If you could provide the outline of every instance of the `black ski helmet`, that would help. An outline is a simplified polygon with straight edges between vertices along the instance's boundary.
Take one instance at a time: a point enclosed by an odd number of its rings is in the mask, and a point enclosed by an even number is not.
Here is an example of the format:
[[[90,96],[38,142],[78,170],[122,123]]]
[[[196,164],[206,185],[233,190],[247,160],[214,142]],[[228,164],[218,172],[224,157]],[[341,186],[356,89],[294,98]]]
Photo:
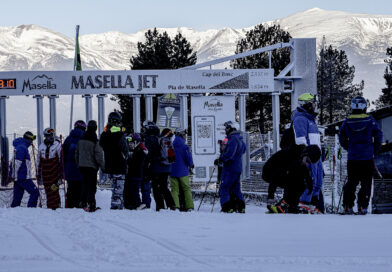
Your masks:
[[[23,138],[31,142],[31,143],[36,139],[36,135],[35,135],[31,132],[30,131],[26,131],[23,136]]]
[[[122,117],[120,113],[115,111],[116,112],[111,112],[108,117],[108,124],[112,126],[121,126],[122,124]]]
[[[91,120],[88,122],[87,129],[90,130],[96,131],[97,129],[97,122],[95,120]]]
[[[366,111],[367,106],[367,102],[365,98],[361,96],[356,96],[358,97],[354,97],[351,102],[351,109],[353,110],[357,110]]]

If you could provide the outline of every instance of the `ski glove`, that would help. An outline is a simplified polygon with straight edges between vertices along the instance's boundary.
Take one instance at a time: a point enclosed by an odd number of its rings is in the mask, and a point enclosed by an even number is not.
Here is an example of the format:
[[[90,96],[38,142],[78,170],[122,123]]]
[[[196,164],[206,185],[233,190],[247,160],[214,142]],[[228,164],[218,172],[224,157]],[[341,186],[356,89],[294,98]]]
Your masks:
[[[220,159],[215,159],[214,161],[214,165],[218,165],[220,163]]]
[[[57,183],[52,184],[51,188],[53,192],[54,191],[56,191],[60,188],[59,187],[61,184],[62,183],[60,179]]]

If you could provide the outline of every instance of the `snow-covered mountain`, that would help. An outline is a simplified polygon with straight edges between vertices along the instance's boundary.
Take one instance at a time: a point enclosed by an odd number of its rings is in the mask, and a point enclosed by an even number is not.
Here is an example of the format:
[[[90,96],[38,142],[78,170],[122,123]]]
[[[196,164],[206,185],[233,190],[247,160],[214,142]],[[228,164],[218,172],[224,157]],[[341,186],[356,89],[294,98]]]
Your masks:
[[[278,23],[295,38],[316,37],[319,45],[324,35],[327,43],[346,51],[351,65],[356,65],[356,81],[365,80],[365,96],[371,100],[377,99],[385,83],[383,78],[385,53],[388,46],[392,46],[392,15],[377,15],[357,14],[338,11],[329,11],[315,8],[267,23]],[[74,48],[74,39],[48,29],[34,25],[22,25],[14,27],[0,27],[0,70],[71,70],[73,66]],[[80,41],[83,70],[92,70],[99,69],[106,70],[129,69],[129,58],[137,53],[137,41],[143,41],[146,29],[133,34],[127,34],[116,31],[98,34],[81,35]],[[196,31],[189,28],[182,27],[178,28],[158,28],[159,31],[167,31],[169,35],[173,37],[180,31],[188,40],[197,52],[198,63],[234,54],[237,41],[245,36],[246,31],[252,28],[238,29],[227,28],[202,31]],[[35,113],[35,105],[30,98],[12,98],[7,102],[8,107],[7,111],[9,123],[8,132],[22,132],[20,126],[29,127],[35,123],[35,114],[26,114],[26,112]],[[69,97],[59,98],[58,109],[58,130],[67,132],[69,111]],[[84,118],[84,104],[82,99],[76,99],[76,118]],[[113,102],[108,102],[107,111],[116,106]],[[223,68],[227,63],[213,68]]]

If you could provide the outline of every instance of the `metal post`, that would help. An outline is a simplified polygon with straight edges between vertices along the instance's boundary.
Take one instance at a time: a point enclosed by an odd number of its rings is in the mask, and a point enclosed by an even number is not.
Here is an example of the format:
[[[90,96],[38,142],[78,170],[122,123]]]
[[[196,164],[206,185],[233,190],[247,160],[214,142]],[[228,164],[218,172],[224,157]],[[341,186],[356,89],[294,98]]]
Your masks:
[[[154,95],[146,95],[144,96],[145,102],[145,112],[146,120],[153,121],[153,99]]]
[[[57,95],[49,95],[48,98],[49,98],[50,114],[50,127],[54,129],[56,134],[57,134],[56,125],[56,98],[60,97]]]
[[[0,99],[0,140],[1,146],[0,144],[1,158],[1,164],[0,166],[2,171],[1,172],[1,184],[2,186],[6,186],[8,181],[8,169],[9,153],[8,140],[6,137],[6,99],[9,98],[5,96],[1,96]]]
[[[239,114],[239,120],[240,130],[244,132],[246,131],[246,100],[247,94],[242,93],[238,96]]]
[[[98,95],[97,94],[98,104],[98,138],[104,130],[105,115],[105,111],[104,98],[108,95],[102,94]]]
[[[184,129],[188,129],[188,95],[186,94],[180,94],[181,112],[181,127]]]
[[[132,96],[133,100],[133,126],[134,132],[140,133],[141,129],[140,111],[140,95],[134,95]]]
[[[85,98],[85,107],[86,119],[86,123],[91,120],[92,120],[92,96],[90,94],[86,94],[86,95],[81,96]]]
[[[41,95],[35,95],[34,97],[36,100],[37,118],[37,146],[41,146],[40,145],[43,141],[43,96]]]
[[[268,51],[269,61],[269,67],[271,70],[272,66],[272,52],[270,51]]]
[[[280,113],[280,97],[279,99],[280,93],[275,92],[277,93],[272,93],[272,107],[273,127],[273,151],[274,153],[278,151],[279,147],[280,137],[279,133]]]

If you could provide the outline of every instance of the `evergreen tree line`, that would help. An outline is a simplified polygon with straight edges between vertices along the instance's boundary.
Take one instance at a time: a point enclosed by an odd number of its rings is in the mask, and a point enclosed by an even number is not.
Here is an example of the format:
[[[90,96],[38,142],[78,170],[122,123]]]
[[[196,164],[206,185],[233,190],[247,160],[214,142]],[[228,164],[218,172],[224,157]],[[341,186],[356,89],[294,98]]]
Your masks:
[[[353,97],[363,94],[364,83],[363,79],[359,84],[354,84],[355,67],[349,65],[349,60],[344,50],[339,50],[330,45],[326,46],[323,39],[317,62],[317,91],[319,99],[319,123],[323,125],[344,119],[350,111],[350,102]],[[138,53],[130,59],[130,69],[175,69],[196,64],[197,57],[189,42],[179,32],[172,40],[166,32],[160,33],[155,29],[145,32],[145,41],[137,43]],[[281,42],[289,42],[292,36],[277,25],[271,26],[260,24],[246,33],[245,37],[239,41],[236,46],[235,54],[241,53]],[[270,94],[258,93],[250,93],[247,102],[247,129],[264,133],[272,128],[272,99]],[[387,51],[386,67],[384,77],[387,87],[382,89],[382,94],[374,103],[378,109],[392,104],[392,46]],[[269,68],[269,60],[268,53],[262,53],[231,61],[230,66],[234,69],[252,69]],[[290,63],[290,53],[288,47],[272,51],[272,67],[276,76]],[[132,98],[127,95],[117,95],[113,98],[119,103],[125,126],[132,128]],[[281,104],[281,121],[282,126],[291,122],[290,94],[281,94],[280,98]],[[141,120],[145,119],[144,103],[141,103]],[[156,107],[154,107],[154,116],[156,116]]]

